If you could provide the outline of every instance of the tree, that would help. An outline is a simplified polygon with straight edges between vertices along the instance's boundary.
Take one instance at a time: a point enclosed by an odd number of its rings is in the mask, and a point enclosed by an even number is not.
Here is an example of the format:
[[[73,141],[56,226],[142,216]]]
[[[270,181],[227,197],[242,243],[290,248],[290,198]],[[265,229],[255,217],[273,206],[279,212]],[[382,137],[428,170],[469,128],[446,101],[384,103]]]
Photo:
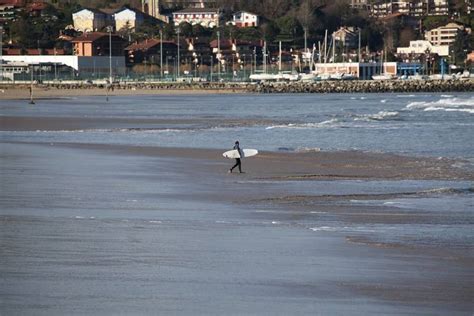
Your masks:
[[[190,23],[186,22],[183,22],[179,24],[180,33],[185,37],[192,37],[193,35],[193,27]]]
[[[417,35],[414,29],[409,27],[405,27],[400,31],[399,42],[399,46],[402,47],[408,47],[410,43],[410,41],[416,40],[417,36]]]
[[[273,22],[268,22],[264,24],[263,24],[260,29],[264,39],[267,41],[271,42],[274,41],[274,40],[279,33],[279,30],[277,25]]]

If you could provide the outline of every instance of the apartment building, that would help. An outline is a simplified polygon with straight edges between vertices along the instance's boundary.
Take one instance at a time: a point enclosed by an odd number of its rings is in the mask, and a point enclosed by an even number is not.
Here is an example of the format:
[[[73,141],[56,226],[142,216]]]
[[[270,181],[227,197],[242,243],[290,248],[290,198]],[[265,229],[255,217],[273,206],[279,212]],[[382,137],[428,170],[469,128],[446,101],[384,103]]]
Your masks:
[[[400,13],[405,15],[419,17],[428,15],[429,16],[443,16],[449,14],[449,5],[448,0],[383,0],[373,4],[371,7],[371,14],[376,17],[384,17],[388,15]]]
[[[449,45],[453,43],[456,37],[459,32],[466,32],[470,34],[471,30],[470,28],[467,28],[463,25],[455,23],[448,23],[447,25],[436,28],[425,32],[425,39],[430,42],[434,45],[439,46]]]
[[[187,8],[189,9],[184,9],[173,13],[173,19],[174,25],[178,26],[180,23],[185,22],[195,25],[199,24],[205,27],[209,27],[211,28],[216,27],[220,25],[221,15],[220,11],[218,9],[196,8]]]

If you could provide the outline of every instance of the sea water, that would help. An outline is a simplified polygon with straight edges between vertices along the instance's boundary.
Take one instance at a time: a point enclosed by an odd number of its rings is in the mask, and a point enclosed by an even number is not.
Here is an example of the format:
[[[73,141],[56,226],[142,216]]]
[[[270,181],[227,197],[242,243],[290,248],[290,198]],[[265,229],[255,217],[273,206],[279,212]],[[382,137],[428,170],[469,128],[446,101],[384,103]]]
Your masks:
[[[2,131],[0,135],[4,141],[39,142],[61,142],[117,144],[152,146],[214,148],[229,149],[237,138],[244,148],[256,148],[262,150],[321,150],[325,151],[348,150],[358,150],[438,157],[454,157],[469,160],[474,159],[474,142],[472,138],[474,128],[474,96],[464,93],[440,94],[393,94],[313,94],[257,95],[240,94],[232,95],[191,95],[122,96],[112,97],[108,103],[104,97],[87,97],[40,100],[33,106],[21,101],[0,101],[1,114],[5,116],[60,117],[83,119],[137,119],[137,122],[109,128],[97,126],[72,130],[55,131],[46,129],[34,131]]]
[[[469,292],[469,274],[453,263],[438,265],[422,255],[413,257],[369,250],[329,236],[367,237],[374,242],[451,250],[469,251],[474,240],[472,185],[469,181],[366,180],[300,181],[279,181],[226,177],[218,188],[209,185],[207,178],[219,178],[198,169],[191,181],[181,175],[174,162],[165,158],[100,152],[53,146],[37,146],[33,144],[75,143],[229,149],[238,138],[243,147],[274,151],[317,151],[358,150],[419,156],[459,158],[462,166],[470,165],[474,156],[473,132],[474,98],[469,94],[384,94],[196,95],[116,96],[106,102],[104,97],[85,97],[39,100],[33,106],[22,100],[0,100],[1,116],[77,119],[83,126],[56,131],[54,127],[31,131],[1,131],[2,151],[0,206],[2,253],[0,267],[4,281],[0,291],[2,309],[13,314],[105,314],[109,313],[234,314],[432,314],[462,313],[467,307],[432,304],[414,299],[409,302],[379,300],[346,289],[345,285],[363,284],[386,285],[403,292],[414,287],[431,296],[434,280],[452,280],[453,289],[440,281],[447,294]],[[291,205],[280,207],[257,202],[253,205],[215,200],[213,190],[225,192],[254,191],[265,197],[288,195],[354,195],[351,199],[306,207],[299,211]],[[431,220],[387,222],[344,220],[344,213],[354,209],[413,215]],[[394,196],[385,199],[364,197],[388,193]]]

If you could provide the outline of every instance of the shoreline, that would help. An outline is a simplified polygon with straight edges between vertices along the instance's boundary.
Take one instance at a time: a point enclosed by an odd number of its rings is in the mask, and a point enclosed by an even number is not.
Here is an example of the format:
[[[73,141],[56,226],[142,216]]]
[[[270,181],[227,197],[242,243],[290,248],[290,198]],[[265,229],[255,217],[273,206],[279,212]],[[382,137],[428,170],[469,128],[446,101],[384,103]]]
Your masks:
[[[473,289],[468,277],[473,258],[465,249],[454,249],[436,242],[430,249],[420,244],[401,243],[370,232],[373,225],[450,223],[450,218],[414,209],[402,209],[388,205],[374,206],[350,203],[351,199],[390,200],[408,196],[396,188],[406,189],[410,198],[415,188],[403,184],[385,188],[372,188],[368,195],[361,180],[329,184],[323,179],[312,180],[311,188],[306,187],[307,182],[290,180],[268,181],[267,175],[310,174],[317,168],[333,175],[342,174],[344,170],[377,172],[391,182],[390,169],[392,165],[403,169],[402,179],[412,175],[411,169],[427,172],[434,177],[443,171],[434,159],[425,160],[404,158],[390,155],[353,152],[274,153],[264,152],[243,162],[246,174],[227,175],[226,170],[233,161],[221,157],[222,150],[67,143],[10,143],[5,147],[7,179],[14,183],[4,195],[4,213],[0,218],[5,224],[6,247],[21,247],[16,251],[6,251],[5,288],[22,298],[22,304],[7,296],[5,311],[34,311],[39,301],[48,313],[97,312],[97,305],[109,312],[116,307],[116,296],[107,296],[120,290],[131,289],[122,300],[121,311],[164,310],[171,301],[181,303],[181,311],[195,313],[195,302],[207,302],[212,296],[218,304],[202,305],[202,313],[228,310],[226,299],[246,306],[242,313],[269,311],[266,301],[281,302],[275,310],[311,314],[315,312],[314,301],[321,302],[316,310],[334,314],[354,309],[354,299],[367,302],[355,309],[363,314],[403,312],[414,314],[458,313],[467,315],[471,307],[469,293]],[[144,300],[150,305],[134,305],[135,297],[142,297],[151,291],[157,294]],[[64,295],[64,287],[72,280],[80,285]],[[281,299],[281,292],[299,303],[294,306]],[[263,305],[252,305],[256,294],[264,301]],[[202,295],[197,297],[190,283],[200,287]],[[326,186],[331,186],[335,195],[323,195]],[[325,230],[327,224],[341,227],[338,231]],[[38,277],[34,295],[27,291]],[[46,288],[42,284],[52,285],[53,290],[44,295]],[[66,159],[70,170],[57,163]],[[100,303],[90,294],[91,289],[100,299]],[[117,273],[132,277],[117,279]],[[359,231],[359,226],[368,227],[369,231]],[[343,194],[344,189],[357,194]],[[378,180],[368,177],[362,182]],[[314,191],[315,196],[303,195]]]
[[[330,81],[308,82],[273,82],[251,83],[140,83],[115,84],[111,86],[81,83],[35,84],[33,90],[35,99],[55,98],[81,96],[103,96],[144,95],[213,94],[253,93],[262,94],[274,93],[279,94],[304,93],[385,93],[450,92],[474,92],[474,80],[467,80],[449,80],[413,81],[407,80],[401,81]],[[30,99],[29,84],[0,84],[0,100]]]
[[[432,157],[407,156],[391,153],[352,151],[287,152],[260,151],[257,156],[244,161],[244,167],[249,173],[245,175],[257,181],[277,181],[281,182],[290,181],[365,180],[385,180],[390,181],[409,180],[474,181],[474,171],[459,167],[452,166],[457,162],[464,162],[460,159],[452,158],[439,159]],[[10,144],[64,147],[118,153],[126,153],[144,156],[186,159],[190,158],[206,162],[204,168],[213,173],[220,173],[227,170],[225,166],[233,164],[233,159],[224,159],[221,154],[226,149],[165,147],[83,143],[41,143],[19,142],[3,142]]]

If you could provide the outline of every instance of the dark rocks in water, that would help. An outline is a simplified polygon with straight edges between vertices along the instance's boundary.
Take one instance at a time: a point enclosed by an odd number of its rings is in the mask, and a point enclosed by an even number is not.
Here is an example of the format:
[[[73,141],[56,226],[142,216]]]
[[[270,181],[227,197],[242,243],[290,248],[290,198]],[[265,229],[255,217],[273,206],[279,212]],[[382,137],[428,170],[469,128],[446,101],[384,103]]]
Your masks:
[[[474,80],[468,79],[466,80],[430,80],[426,81],[418,80],[369,81],[356,80],[346,81],[293,82],[270,82],[252,83],[230,82],[140,82],[115,83],[111,85],[100,83],[94,84],[82,82],[74,83],[70,82],[66,83],[47,83],[37,85],[42,88],[71,89],[92,89],[96,88],[113,90],[206,90],[239,92],[260,93],[379,93],[394,92],[399,93],[406,92],[410,93],[419,92],[474,92]]]
[[[399,80],[395,81],[332,81],[310,82],[270,82],[262,83],[252,86],[253,92],[264,93],[374,93],[395,92],[399,93],[404,92],[470,92],[474,91],[474,80],[431,80],[427,81],[415,80]]]

